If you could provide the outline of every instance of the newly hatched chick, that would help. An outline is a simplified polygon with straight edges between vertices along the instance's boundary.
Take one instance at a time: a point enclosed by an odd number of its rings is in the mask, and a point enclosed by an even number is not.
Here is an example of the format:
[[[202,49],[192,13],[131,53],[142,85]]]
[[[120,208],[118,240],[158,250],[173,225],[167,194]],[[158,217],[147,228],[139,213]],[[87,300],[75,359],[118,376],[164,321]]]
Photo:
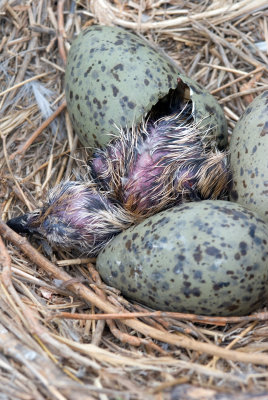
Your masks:
[[[116,235],[123,230],[145,218],[162,210],[186,201],[223,198],[226,194],[230,177],[226,162],[226,154],[217,150],[214,142],[209,136],[209,128],[206,135],[200,132],[199,126],[184,118],[183,113],[163,117],[155,121],[150,118],[138,127],[123,131],[119,137],[115,139],[103,150],[97,150],[89,164],[89,176],[82,182],[65,181],[54,188],[50,193],[47,201],[40,210],[9,220],[8,225],[17,232],[35,234],[43,237],[53,246],[68,249],[76,249],[81,254],[96,256],[105,245]]]
[[[58,185],[49,192],[48,199],[42,208],[7,221],[7,225],[17,232],[22,233],[31,234],[44,239],[50,244],[55,247],[65,249],[73,249],[82,254],[86,254],[92,256],[96,256],[103,247],[111,240],[113,236],[119,233],[133,224],[134,220],[114,199],[110,198],[106,195],[98,192],[91,183],[67,181]]]
[[[205,134],[196,123],[185,121],[183,112],[162,118],[154,122],[149,119],[147,123],[127,131],[122,131],[120,138],[113,141],[103,150],[98,149],[89,163],[90,177],[98,186],[118,199],[125,209],[135,215],[137,220],[154,214],[164,209],[183,202],[207,199],[217,199],[226,196],[230,177],[226,161],[226,153],[218,151],[215,143],[211,137],[209,128]]]

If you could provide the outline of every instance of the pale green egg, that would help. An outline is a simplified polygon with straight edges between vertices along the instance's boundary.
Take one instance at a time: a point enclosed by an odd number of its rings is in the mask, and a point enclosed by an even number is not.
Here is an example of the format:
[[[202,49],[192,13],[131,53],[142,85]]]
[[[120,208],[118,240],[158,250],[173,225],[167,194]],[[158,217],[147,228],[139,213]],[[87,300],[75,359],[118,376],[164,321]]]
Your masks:
[[[160,108],[165,107],[174,97],[174,92],[176,89],[176,98],[182,105],[191,102],[191,113],[195,122],[210,128],[220,147],[225,147],[227,140],[227,130],[226,121],[222,109],[214,98],[204,89],[192,79],[180,73],[176,65],[141,38],[133,33],[118,27],[102,26],[95,25],[84,30],[73,42],[70,49],[66,70],[65,86],[68,111],[74,127],[83,145],[97,147],[107,144],[113,136],[119,134],[118,128],[128,128],[140,122],[145,118],[155,105],[160,104]]]
[[[238,204],[226,201],[217,201],[207,200],[198,202],[188,203],[169,209],[151,217],[121,233],[110,242],[97,258],[97,268],[106,283],[120,290],[124,296],[155,309],[188,313],[211,315],[242,315],[250,313],[266,303],[268,291],[268,226],[255,214]]]

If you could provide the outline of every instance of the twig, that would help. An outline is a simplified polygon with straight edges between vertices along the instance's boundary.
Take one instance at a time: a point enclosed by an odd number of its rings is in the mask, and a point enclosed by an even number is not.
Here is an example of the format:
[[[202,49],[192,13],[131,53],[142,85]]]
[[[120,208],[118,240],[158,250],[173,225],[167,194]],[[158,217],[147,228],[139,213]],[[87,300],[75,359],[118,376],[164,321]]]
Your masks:
[[[223,98],[220,100],[219,101],[220,104],[222,104],[234,99],[240,97],[250,94],[255,93],[259,91],[263,91],[268,90],[268,85],[262,85],[264,86],[260,86],[253,89],[246,90],[242,92],[232,94]]]
[[[244,77],[248,75],[245,71],[241,71],[241,70],[224,66],[220,65],[211,64],[202,62],[199,62],[198,65],[206,66],[211,68],[216,69],[223,71],[230,72],[238,75],[242,75]],[[262,68],[263,66],[259,67]],[[249,73],[252,74],[253,72]]]
[[[2,275],[2,279],[4,275],[4,279],[7,287],[8,286],[11,284],[11,259],[9,255],[1,237],[0,235],[0,264],[1,264],[3,268]]]
[[[17,89],[18,88],[28,83],[41,78],[50,74],[52,72],[45,72],[47,73],[42,73],[38,75],[37,75],[25,80],[22,82],[15,84],[11,87],[1,92],[0,93],[0,97],[1,97],[10,92]]]
[[[69,259],[56,261],[56,263],[58,266],[62,266],[79,265],[84,264],[91,263],[96,261],[96,258],[77,258],[75,259]]]
[[[64,4],[65,0],[59,0],[58,3],[57,11],[58,19],[58,43],[59,53],[64,63],[65,66],[67,59],[67,58],[64,46],[64,39],[65,35],[64,26],[64,16],[63,18]]]
[[[262,76],[263,72],[263,69],[256,74],[247,82],[246,82],[241,86],[240,91],[242,92],[248,90],[249,90],[255,86],[256,82],[258,82]],[[248,104],[250,104],[254,99],[254,98],[253,94],[248,94],[250,95],[245,95],[244,101]]]
[[[116,314],[93,314],[73,313],[63,312],[55,314],[47,319],[60,318],[70,319],[91,320],[98,320],[115,319],[113,320],[129,319],[145,317],[164,318],[170,318],[190,321],[198,323],[209,324],[213,325],[224,326],[227,324],[256,321],[264,321],[268,320],[268,312],[262,312],[246,316],[215,317],[205,316],[201,315],[172,312],[156,311],[150,312],[131,312],[125,313],[121,312]]]
[[[190,377],[188,376],[181,376],[183,377],[179,377],[170,381],[165,382],[161,384],[158,384],[157,386],[150,390],[150,393],[155,394],[161,392],[165,389],[172,388],[170,387],[175,386],[182,385],[190,381]]]
[[[243,1],[238,1],[231,5],[228,4],[227,6],[199,13],[194,14],[190,16],[174,18],[170,19],[166,19],[162,21],[152,22],[144,22],[139,25],[137,22],[133,22],[124,20],[116,17],[113,22],[124,27],[129,28],[136,30],[140,27],[142,31],[153,29],[158,30],[169,28],[182,26],[193,21],[201,20],[205,20],[211,17],[220,16],[225,15],[223,14],[227,13],[231,16],[228,18],[232,18],[232,12],[235,12],[236,16],[240,14],[248,13],[253,10],[267,5],[267,0],[256,0],[253,3],[252,0],[245,0]]]
[[[66,101],[64,101],[53,114],[40,125],[27,141],[20,145],[16,151],[10,155],[9,159],[12,160],[18,155],[25,153],[30,146],[34,141],[50,123],[65,109],[66,105]]]
[[[211,91],[210,93],[214,95],[215,94],[224,89],[231,86],[236,83],[240,82],[240,81],[245,79],[254,74],[256,74],[264,70],[265,68],[264,66],[260,66],[253,71],[246,74],[234,80],[223,85],[218,88]]]
[[[106,323],[109,327],[109,328],[113,335],[123,343],[127,343],[132,345],[133,346],[140,346],[142,342],[141,338],[135,337],[137,336],[132,336],[128,334],[121,331],[117,328],[113,319],[107,319]],[[94,281],[97,285],[101,286],[102,283],[99,274],[93,267],[90,263],[88,266],[88,268]],[[99,288],[95,285],[95,290],[104,301],[107,301],[106,295],[103,290]]]

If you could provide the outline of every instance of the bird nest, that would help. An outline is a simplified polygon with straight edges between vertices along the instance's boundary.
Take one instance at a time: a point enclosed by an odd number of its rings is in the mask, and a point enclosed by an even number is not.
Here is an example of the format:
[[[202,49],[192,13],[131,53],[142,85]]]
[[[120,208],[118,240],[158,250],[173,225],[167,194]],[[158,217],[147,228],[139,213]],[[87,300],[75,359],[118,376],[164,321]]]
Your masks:
[[[79,142],[71,126],[64,97],[64,74],[67,54],[72,40],[83,28],[96,24],[117,25],[134,31],[162,50],[177,63],[179,69],[197,81],[218,99],[226,115],[230,135],[237,121],[249,103],[268,86],[266,65],[268,39],[267,4],[265,0],[210,1],[154,0],[112,1],[102,0],[60,1],[42,0],[25,1],[5,0],[0,3],[1,34],[0,39],[0,132],[1,142],[0,251],[1,283],[0,298],[0,399],[80,399],[255,399],[267,399],[268,395],[268,337],[267,312],[263,308],[253,315],[242,317],[203,317],[191,314],[167,313],[147,309],[122,297],[117,290],[104,285],[94,267],[95,259],[75,259],[71,253],[52,252],[48,257],[38,242],[29,242],[12,231],[3,222],[9,218],[37,208],[47,190],[64,179],[75,179],[77,172],[83,175],[87,152]]]

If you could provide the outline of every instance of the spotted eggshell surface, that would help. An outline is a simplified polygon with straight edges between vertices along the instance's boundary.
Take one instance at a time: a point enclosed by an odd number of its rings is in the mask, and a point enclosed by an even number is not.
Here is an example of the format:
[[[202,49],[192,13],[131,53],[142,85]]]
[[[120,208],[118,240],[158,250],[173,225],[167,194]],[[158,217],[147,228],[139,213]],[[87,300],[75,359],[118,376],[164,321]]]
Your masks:
[[[138,225],[130,228],[115,237],[99,255],[97,259],[97,268],[106,283],[120,290],[125,296],[155,309],[210,315],[243,315],[253,311],[265,302],[268,292],[268,253],[267,248],[268,226],[253,213],[238,204],[226,201],[217,201],[210,200],[190,203],[166,210],[147,219]]]
[[[168,94],[170,89],[176,89],[179,77],[189,88],[191,98],[193,102],[193,113],[195,121],[211,127],[221,146],[225,145],[227,140],[226,120],[220,106],[212,96],[191,79],[180,74],[176,66],[141,38],[121,28],[105,26],[93,26],[84,30],[73,42],[69,52],[66,70],[65,83],[67,106],[72,123],[82,143],[86,146],[98,146],[107,144],[111,139],[112,135],[119,135],[118,127],[126,128],[140,122],[157,102]]]
[[[236,125],[231,138],[230,147],[230,165],[233,175],[233,187],[231,193],[231,200],[239,203],[256,212],[268,223],[268,90],[260,95],[248,106],[243,115]]]

